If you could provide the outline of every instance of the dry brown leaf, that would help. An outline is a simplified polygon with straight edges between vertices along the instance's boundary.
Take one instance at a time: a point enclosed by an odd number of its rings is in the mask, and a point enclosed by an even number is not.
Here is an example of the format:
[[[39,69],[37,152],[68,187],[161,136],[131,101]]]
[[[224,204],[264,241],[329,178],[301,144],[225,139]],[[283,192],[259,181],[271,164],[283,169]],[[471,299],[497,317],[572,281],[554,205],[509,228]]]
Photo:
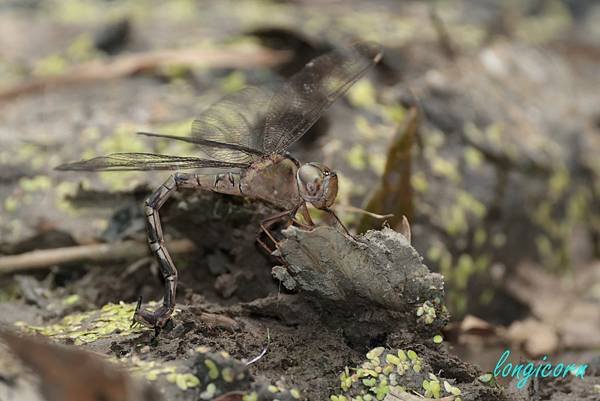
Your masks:
[[[600,285],[600,274],[596,273],[596,267],[592,265],[578,271],[575,280],[565,280],[559,276],[553,275],[539,267],[532,264],[522,264],[514,275],[507,280],[507,289],[515,297],[530,306],[535,323],[526,322],[511,329],[530,337],[526,342],[531,344],[529,347],[534,354],[559,345],[552,345],[555,337],[560,339],[560,346],[571,348],[600,348],[600,301],[591,295],[596,285]],[[527,331],[526,327],[533,330]]]
[[[15,355],[24,365],[31,369],[39,381],[39,393],[25,399],[33,400],[60,401],[158,401],[162,398],[148,385],[132,380],[127,373],[114,365],[104,361],[94,354],[72,347],[59,346],[40,339],[15,334],[3,329],[0,333],[0,338],[7,346],[11,353]],[[20,393],[16,399],[24,399]]]

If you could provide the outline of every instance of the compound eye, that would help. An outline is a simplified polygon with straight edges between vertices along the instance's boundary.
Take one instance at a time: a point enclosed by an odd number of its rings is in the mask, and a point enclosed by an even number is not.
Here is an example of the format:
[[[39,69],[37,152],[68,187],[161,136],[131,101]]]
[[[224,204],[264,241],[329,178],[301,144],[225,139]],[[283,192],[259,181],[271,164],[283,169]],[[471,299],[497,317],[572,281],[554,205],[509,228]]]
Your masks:
[[[311,164],[304,164],[298,171],[298,179],[301,185],[310,195],[314,196],[318,194],[321,188],[323,180],[324,174],[321,168]]]

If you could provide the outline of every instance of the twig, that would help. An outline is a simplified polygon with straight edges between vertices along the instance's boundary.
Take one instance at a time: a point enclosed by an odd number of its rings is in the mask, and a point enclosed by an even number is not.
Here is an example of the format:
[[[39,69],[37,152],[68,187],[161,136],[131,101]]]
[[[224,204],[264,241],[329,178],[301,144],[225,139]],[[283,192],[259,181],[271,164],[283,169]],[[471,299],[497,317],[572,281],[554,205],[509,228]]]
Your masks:
[[[233,319],[227,316],[218,314],[202,312],[199,316],[199,320],[206,324],[210,327],[222,328],[232,332],[236,331],[239,327],[238,323]]]
[[[0,257],[0,275],[4,274],[33,269],[42,269],[51,267],[51,266],[80,261],[103,262],[117,260],[141,258],[147,255],[149,251],[146,243],[135,241],[123,241],[115,243],[86,245],[80,246],[58,248],[46,250],[38,250],[17,255],[3,256]],[[189,253],[195,249],[194,244],[188,240],[177,240],[169,243],[169,251],[172,253]]]
[[[131,264],[127,266],[120,276],[120,279],[123,280],[138,270],[142,267],[147,264],[150,264],[156,260],[153,257],[149,256],[148,257],[144,257],[139,259],[135,261]]]
[[[44,91],[50,88],[69,86],[120,78],[143,72],[151,72],[168,65],[199,66],[217,68],[243,68],[243,69],[274,66],[281,63],[289,58],[289,52],[260,49],[249,51],[244,51],[232,49],[220,50],[213,50],[187,48],[178,50],[165,50],[125,55],[109,60],[98,60],[73,66],[62,74],[55,76],[29,79],[5,88],[0,88],[0,102],[10,100],[22,95],[35,93]]]

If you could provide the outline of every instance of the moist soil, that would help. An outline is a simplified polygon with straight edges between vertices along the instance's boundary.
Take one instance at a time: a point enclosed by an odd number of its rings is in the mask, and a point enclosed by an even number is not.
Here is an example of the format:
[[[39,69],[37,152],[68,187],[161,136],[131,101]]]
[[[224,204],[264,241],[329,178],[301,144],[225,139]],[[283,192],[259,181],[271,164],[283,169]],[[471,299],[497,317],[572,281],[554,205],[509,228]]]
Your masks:
[[[288,293],[271,275],[271,268],[277,261],[261,250],[255,243],[257,220],[271,212],[267,206],[221,195],[205,194],[185,194],[166,205],[164,215],[165,231],[171,240],[182,235],[177,231],[183,227],[190,232],[204,232],[196,253],[174,258],[179,270],[178,304],[175,316],[157,336],[153,329],[140,329],[126,336],[116,333],[82,345],[86,349],[126,361],[136,357],[142,360],[162,363],[189,360],[197,347],[207,347],[212,352],[225,351],[236,359],[249,360],[257,356],[268,346],[266,354],[248,368],[256,380],[290,388],[297,388],[310,400],[322,400],[341,392],[339,376],[345,368],[363,364],[367,351],[376,347],[413,349],[443,377],[452,377],[464,392],[481,373],[474,367],[447,353],[444,345],[434,345],[431,339],[405,329],[380,328],[365,319],[353,319],[353,312],[345,311],[343,305],[324,306],[300,293]],[[162,296],[162,284],[153,260],[142,259],[134,262],[103,264],[74,264],[19,280],[16,291],[25,295],[19,300],[0,304],[2,322],[12,325],[17,321],[36,326],[48,326],[75,312],[97,309],[109,302],[134,302],[141,294],[145,300],[159,300]],[[505,399],[500,391],[475,385],[473,392],[477,397],[463,399]],[[79,300],[73,305],[56,307],[68,295],[77,294]],[[63,343],[74,343],[73,339],[58,339]],[[52,233],[46,240],[63,237]],[[344,313],[345,317],[335,317],[334,313]],[[206,208],[207,202],[219,207]]]

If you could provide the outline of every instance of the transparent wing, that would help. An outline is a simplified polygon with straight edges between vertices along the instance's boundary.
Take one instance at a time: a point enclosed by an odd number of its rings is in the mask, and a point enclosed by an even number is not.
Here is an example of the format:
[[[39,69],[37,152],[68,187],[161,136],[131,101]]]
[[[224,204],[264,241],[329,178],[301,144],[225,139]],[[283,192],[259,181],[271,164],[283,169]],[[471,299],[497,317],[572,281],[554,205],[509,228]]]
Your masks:
[[[377,43],[365,42],[359,42],[348,48],[336,50],[321,56],[311,61],[300,71],[289,79],[271,98],[268,105],[265,117],[264,143],[263,148],[266,152],[274,152],[281,153],[306,133],[328,107],[354,84],[371,67],[378,62],[382,55],[381,47]]]
[[[261,151],[240,145],[228,143],[224,143],[205,139],[198,137],[177,136],[144,132],[138,132],[135,134],[151,137],[163,138],[173,140],[177,140],[198,145],[199,145],[200,149],[206,153],[210,152],[211,150],[222,149],[226,149],[232,151],[229,152],[230,156],[239,156],[237,152],[240,152],[250,156],[259,156],[265,154]],[[226,159],[221,157],[221,161],[232,161],[230,157]]]
[[[210,107],[193,121],[190,137],[215,143],[235,145],[239,148],[223,146],[202,146],[202,150],[211,157],[220,160],[226,160],[232,162],[249,162],[256,159],[256,155],[263,154],[264,114],[272,94],[268,90],[255,87],[247,87],[224,98]],[[241,150],[241,148],[255,150],[254,155],[250,152]]]
[[[59,170],[94,171],[113,171],[136,170],[175,170],[205,168],[244,168],[248,166],[248,163],[223,162],[225,161],[203,159],[192,157],[183,157],[163,155],[148,153],[115,153],[82,161],[64,164],[55,168]]]

